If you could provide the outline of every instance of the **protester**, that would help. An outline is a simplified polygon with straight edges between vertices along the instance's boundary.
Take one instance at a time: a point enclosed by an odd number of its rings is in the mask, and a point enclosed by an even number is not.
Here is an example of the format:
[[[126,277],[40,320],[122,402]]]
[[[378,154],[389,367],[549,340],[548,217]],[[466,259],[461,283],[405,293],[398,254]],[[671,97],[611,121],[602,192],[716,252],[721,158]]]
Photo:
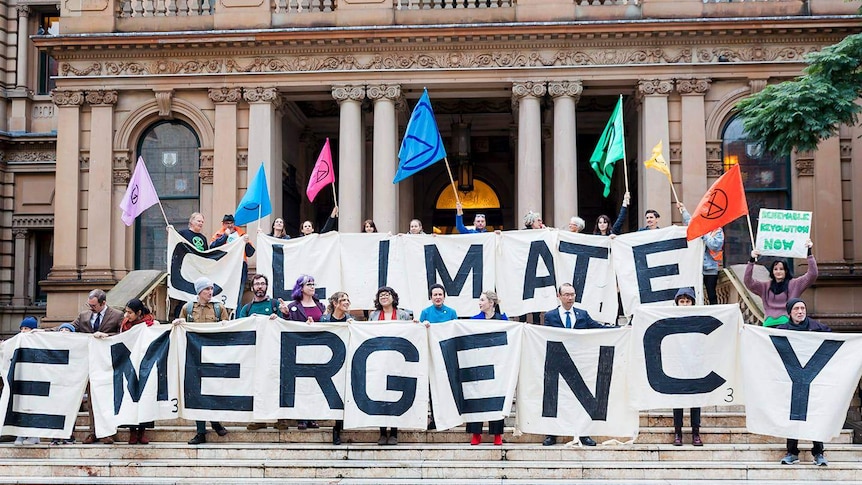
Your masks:
[[[582,232],[585,227],[585,222],[583,218],[576,216],[571,216],[568,226],[568,230],[571,232],[576,233]]]
[[[540,213],[529,211],[524,217],[524,229],[541,229],[546,227],[544,224]]]
[[[724,233],[722,228],[717,228],[701,236],[704,246],[702,273],[708,304],[717,304],[717,291],[718,271],[719,265],[723,260]],[[679,204],[683,219],[683,225],[688,226],[691,220],[691,216],[682,204]]]
[[[473,222],[474,229],[470,229],[465,226],[463,222],[463,205],[459,200],[456,204],[456,215],[455,222],[456,228],[460,234],[481,233],[486,232],[487,229],[486,224],[486,218],[484,214],[480,213],[475,214]]]
[[[622,226],[627,216],[627,212],[630,201],[630,193],[626,192],[624,195],[622,204],[617,218],[613,225],[610,224],[610,217],[604,214],[600,215],[597,219],[593,234],[614,237],[622,233]]]
[[[222,246],[241,238],[245,243],[245,251],[243,261],[240,286],[236,301],[239,304],[242,300],[243,294],[248,273],[248,267],[247,258],[255,254],[255,249],[249,240],[249,236],[245,233],[243,229],[235,226],[235,220],[232,214],[227,214],[223,217],[221,229],[214,234],[210,241],[210,248],[214,248]]]
[[[817,279],[818,269],[816,261],[812,253],[813,243],[809,239],[806,243],[808,250],[807,262],[808,266],[807,272],[798,277],[794,277],[792,264],[789,260],[779,259],[773,261],[769,269],[769,281],[755,280],[753,276],[755,262],[761,253],[754,249],[744,272],[744,283],[747,288],[762,299],[765,318],[763,326],[767,327],[780,325],[788,322],[788,317],[784,311],[784,307],[789,300],[799,298],[806,289]]]
[[[321,318],[320,322],[342,322],[349,323],[354,321],[350,313],[350,299],[348,294],[342,291],[337,291],[330,297],[326,312]],[[343,428],[343,420],[336,420],[332,432],[332,444],[337,446],[341,444],[341,439],[340,435]]]
[[[143,303],[139,298],[133,298],[127,302],[124,311],[124,318],[121,324],[120,333],[131,330],[136,325],[143,323],[147,326],[151,326],[156,322],[152,313]],[[128,444],[132,445],[137,444],[145,445],[150,443],[145,434],[145,429],[154,427],[154,422],[152,421],[129,426],[129,435]]]
[[[457,319],[457,312],[450,307],[444,305],[446,294],[445,287],[438,283],[431,286],[429,290],[429,298],[433,304],[422,310],[419,321],[428,324],[440,323]]]
[[[586,310],[573,307],[576,297],[575,289],[571,283],[564,283],[558,288],[557,296],[561,304],[556,308],[545,313],[544,318],[544,326],[574,329],[609,328],[605,325],[594,320],[592,318]],[[596,442],[590,436],[581,436],[579,439],[581,444],[587,446],[596,446]],[[556,444],[557,437],[553,435],[547,435],[543,442],[543,446],[550,446]]]
[[[477,320],[501,320],[505,321],[509,319],[505,314],[500,312],[498,295],[494,291],[486,290],[481,293],[479,300],[479,308],[480,312],[471,318]],[[469,422],[466,426],[466,432],[472,434],[470,445],[480,445],[482,441],[483,422]],[[490,434],[494,435],[494,445],[498,446],[502,445],[502,437],[504,426],[504,419],[489,421],[488,429]]]
[[[703,446],[699,431],[701,423],[701,408],[698,407],[694,408],[690,408],[690,419],[692,439],[693,446]],[[673,408],[674,435],[673,446],[682,446],[682,436],[683,416],[684,410],[681,408]],[[678,290],[675,296],[675,304],[678,306],[690,306],[694,305],[696,300],[694,288],[686,287]]]
[[[325,307],[318,299],[315,292],[316,288],[314,278],[309,275],[300,275],[296,281],[291,294],[292,298],[292,302],[282,302],[280,308],[283,314],[287,315],[286,319],[291,321],[311,323],[320,321],[325,311]],[[298,429],[303,430],[307,428],[316,429],[320,427],[316,421],[299,420],[297,423]]]
[[[777,329],[784,330],[826,332],[832,332],[829,327],[807,316],[807,308],[805,303],[802,299],[796,298],[792,298],[787,301],[785,308],[789,316],[789,322],[777,326]],[[799,462],[799,455],[798,440],[794,439],[787,439],[786,443],[787,453],[780,463],[786,465],[795,464]],[[824,455],[824,442],[814,441],[811,452],[813,457],[813,463],[818,466],[827,466],[828,462]]]
[[[363,222],[363,232],[366,233],[376,233],[379,231],[378,230],[374,221],[370,219],[368,219]]]
[[[337,221],[338,215],[338,208],[339,207],[335,206],[326,222],[320,232],[322,234],[332,231],[335,227]],[[314,233],[314,228],[313,223],[309,220],[307,220],[302,223],[300,237],[309,235]]]
[[[409,226],[409,234],[425,234],[422,223],[419,219],[411,219]]]
[[[55,438],[51,440],[51,445],[55,445],[72,444],[76,442],[73,431],[68,438],[64,439]],[[59,332],[71,333],[75,333],[75,327],[71,323],[67,322],[63,323],[53,330]]]
[[[212,300],[214,286],[212,281],[204,276],[195,280],[194,285],[197,295],[197,301],[189,302],[182,307],[179,318],[173,320],[174,325],[185,323],[212,323],[229,320],[229,311],[218,302]],[[207,443],[206,421],[196,421],[196,435],[187,442],[191,445]],[[211,427],[220,437],[227,435],[227,430],[219,422],[211,421]]]
[[[21,322],[19,326],[19,333],[28,333],[38,328],[38,322],[35,317],[27,316]],[[17,436],[14,442],[14,446],[31,445],[35,445],[40,443],[41,441],[39,437],[33,437]]]
[[[285,228],[285,223],[283,219],[279,217],[274,220],[272,226],[272,230],[268,235],[275,238],[282,239],[290,239],[290,236],[286,233]]]
[[[105,292],[99,289],[94,289],[88,295],[87,303],[89,310],[80,313],[72,323],[76,332],[92,334],[96,338],[105,338],[119,332],[123,317],[123,313],[107,304],[107,296]],[[84,439],[84,444],[91,444],[97,441],[95,431],[90,387],[89,382],[87,387],[88,405],[88,412],[90,420],[89,435]],[[105,444],[114,444],[114,437],[108,436],[98,440]]]
[[[654,230],[659,228],[659,219],[661,217],[657,210],[651,209],[646,210],[644,215],[645,221],[645,226],[639,229],[639,231],[648,230]]]
[[[369,321],[411,321],[412,317],[410,313],[404,310],[398,308],[399,300],[397,292],[393,288],[386,286],[379,287],[375,295],[374,304],[375,310],[370,313]],[[398,445],[398,427],[389,428],[388,433],[386,427],[379,427],[380,435],[377,442],[378,445]]]
[[[205,251],[209,249],[207,238],[201,233],[205,220],[203,215],[198,212],[193,212],[189,218],[188,227],[177,232],[188,241],[199,251]]]

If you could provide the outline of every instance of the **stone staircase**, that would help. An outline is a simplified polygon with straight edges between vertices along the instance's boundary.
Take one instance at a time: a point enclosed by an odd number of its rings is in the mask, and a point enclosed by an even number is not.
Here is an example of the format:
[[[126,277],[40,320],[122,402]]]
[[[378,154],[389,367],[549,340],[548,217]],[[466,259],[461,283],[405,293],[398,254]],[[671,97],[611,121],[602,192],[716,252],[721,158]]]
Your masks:
[[[852,445],[852,432],[847,430],[825,447],[830,466],[817,468],[811,464],[810,443],[801,443],[801,464],[783,467],[777,462],[784,454],[784,439],[746,433],[742,407],[704,407],[702,435],[705,447],[672,447],[672,414],[668,411],[641,412],[641,432],[634,444],[602,444],[610,438],[593,436],[601,444],[595,448],[561,445],[541,447],[542,436],[524,434],[512,436],[514,420],[509,418],[502,447],[488,443],[471,447],[463,428],[446,431],[399,431],[399,446],[377,446],[377,430],[344,431],[341,446],[331,446],[331,422],[322,422],[319,430],[246,430],[244,424],[225,423],[230,433],[221,439],[210,431],[206,445],[190,446],[185,443],[194,433],[193,423],[182,420],[161,421],[149,434],[151,445],[126,445],[127,431],[119,432],[116,445],[93,444],[14,446],[10,443],[0,444],[0,483],[56,484],[99,483],[133,483],[137,484],[190,483],[248,484],[261,483],[330,484],[495,483],[599,483],[670,484],[695,482],[704,484],[752,481],[759,484],[840,482],[862,484],[862,445]],[[86,413],[80,415],[76,435],[79,441],[86,436]]]

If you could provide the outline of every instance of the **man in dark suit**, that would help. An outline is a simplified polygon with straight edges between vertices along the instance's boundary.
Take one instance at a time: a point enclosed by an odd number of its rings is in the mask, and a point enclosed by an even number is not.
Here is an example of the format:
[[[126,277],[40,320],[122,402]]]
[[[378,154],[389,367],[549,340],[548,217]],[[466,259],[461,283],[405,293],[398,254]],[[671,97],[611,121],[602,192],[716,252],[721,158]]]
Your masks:
[[[93,334],[95,338],[104,338],[118,333],[124,316],[122,312],[107,305],[105,292],[100,289],[94,289],[89,293],[87,304],[89,309],[79,314],[72,324],[76,332]],[[88,398],[88,410],[90,421],[90,432],[83,442],[86,444],[91,444],[97,441],[95,433],[92,403],[92,395],[88,384],[87,390]],[[115,441],[109,436],[100,439],[101,443],[111,444]]]
[[[544,325],[552,327],[576,329],[607,328],[607,326],[592,319],[587,311],[573,307],[576,297],[575,288],[569,283],[563,283],[558,289],[557,295],[561,304],[556,308],[545,313],[544,316]],[[581,436],[579,439],[581,443],[586,446],[596,446],[596,442],[590,436]],[[543,442],[543,446],[550,446],[556,444],[556,436],[552,435],[547,435]]]

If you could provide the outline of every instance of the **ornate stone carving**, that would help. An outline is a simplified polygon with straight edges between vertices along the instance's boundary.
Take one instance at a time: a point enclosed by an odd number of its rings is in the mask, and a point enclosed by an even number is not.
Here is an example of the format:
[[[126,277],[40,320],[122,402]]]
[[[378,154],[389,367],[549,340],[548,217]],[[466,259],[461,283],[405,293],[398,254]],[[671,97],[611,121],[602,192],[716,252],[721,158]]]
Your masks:
[[[24,228],[13,228],[12,231],[13,235],[15,239],[26,239],[28,235],[29,231],[28,229]]]
[[[751,89],[751,94],[755,94],[761,91],[766,87],[767,83],[767,79],[754,79],[749,81],[750,91]]]
[[[682,95],[703,95],[709,90],[712,80],[707,78],[699,79],[691,78],[693,79],[676,79],[676,85],[677,91]]]
[[[15,228],[35,229],[42,228],[53,228],[54,224],[54,215],[13,215],[12,220],[12,227]]]
[[[393,101],[398,99],[401,95],[401,89],[400,85],[391,85],[382,84],[378,85],[368,85],[366,91],[367,97],[372,100],[388,99]]]
[[[668,144],[669,155],[670,159],[669,161],[674,162],[678,162],[682,160],[682,150],[681,146],[679,142],[672,142]]]
[[[652,79],[654,80],[642,80],[638,81],[638,93],[643,96],[652,95],[668,95],[673,89],[674,84],[672,80]]]
[[[159,112],[158,113],[161,118],[168,118],[172,117],[172,100],[173,92],[172,88],[167,90],[155,90],[154,93]]]
[[[707,178],[715,178],[720,177],[723,173],[723,164],[719,161],[708,161],[706,165],[707,173]]]
[[[199,176],[202,183],[209,184],[213,183],[213,168],[205,168],[201,167],[199,171]]]
[[[21,151],[13,151],[6,154],[5,161],[16,162],[52,162],[56,160],[56,152],[53,150],[23,150]]]
[[[545,95],[546,91],[546,87],[545,82],[524,81],[526,82],[514,82],[512,86],[513,97],[513,101],[516,101],[528,96],[537,97],[541,97]]]
[[[87,155],[79,155],[79,166],[80,170],[84,171],[88,171],[89,169],[89,165],[90,157]]]
[[[234,88],[222,87],[218,88],[209,89],[208,94],[209,98],[215,103],[236,103],[242,99],[242,88]]]
[[[32,12],[32,10],[29,6],[25,5],[19,5],[16,7],[17,11],[17,16],[19,17],[28,18]]]
[[[277,88],[271,87],[266,88],[262,87],[257,87],[253,88],[243,88],[243,99],[250,103],[264,103],[268,102],[270,103],[275,102],[279,99]]]
[[[706,145],[707,160],[712,161],[721,162],[722,141],[718,140],[714,140],[712,141],[708,141]]]
[[[795,165],[798,176],[814,176],[814,153],[810,151],[806,151],[804,152],[798,152],[796,156]]]
[[[87,91],[85,98],[87,103],[93,105],[112,105],[116,104],[118,97],[117,91],[113,90],[98,90],[94,91]]]
[[[32,111],[32,117],[35,119],[49,119],[54,117],[55,113],[55,105],[51,104],[45,104],[43,105],[37,105],[33,106]]]
[[[237,167],[240,168],[247,168],[248,166],[248,154],[246,153],[238,153],[237,156]]]
[[[849,160],[852,154],[852,143],[848,140],[841,140],[839,147],[840,158]]]
[[[578,101],[583,91],[583,86],[581,81],[577,80],[575,81],[549,81],[547,84],[547,90],[549,95],[554,98],[562,96],[574,97],[576,102]]]
[[[739,62],[762,61],[788,61],[801,62],[806,53],[818,51],[818,47],[783,46],[767,47],[759,46],[727,47],[721,47],[698,49],[696,56],[700,62]]]
[[[53,90],[51,93],[53,104],[60,106],[79,106],[83,104],[84,100],[84,95],[83,91],[65,90]]]
[[[112,173],[112,179],[114,185],[122,186],[128,184],[131,177],[131,173],[127,168],[126,170],[120,169],[114,169]]]
[[[79,76],[102,75],[102,64],[97,62],[82,65],[81,67],[77,67],[67,62],[62,62],[59,67],[59,72],[60,76],[68,76],[70,75]]]

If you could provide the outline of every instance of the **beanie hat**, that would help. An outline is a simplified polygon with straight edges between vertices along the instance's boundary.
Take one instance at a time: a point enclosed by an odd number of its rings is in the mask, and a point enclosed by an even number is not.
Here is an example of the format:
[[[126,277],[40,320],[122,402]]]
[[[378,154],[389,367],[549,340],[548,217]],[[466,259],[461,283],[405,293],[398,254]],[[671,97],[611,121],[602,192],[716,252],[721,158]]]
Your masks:
[[[196,294],[200,294],[204,289],[214,287],[213,282],[209,278],[205,277],[200,277],[194,281],[194,285]]]
[[[21,322],[19,328],[24,328],[26,327],[32,329],[36,329],[38,326],[38,322],[35,317],[30,316],[26,316]]]
[[[792,309],[797,303],[802,303],[805,305],[805,301],[799,298],[793,298],[789,300],[788,301],[786,305],[786,310],[789,315]],[[807,309],[807,304],[806,307]]]
[[[684,297],[689,298],[692,302],[696,302],[694,287],[685,287],[679,289],[676,294],[674,300],[677,305],[679,300]]]
[[[61,331],[65,329],[71,332],[76,332],[75,327],[70,323],[64,323],[57,327],[57,331]]]

